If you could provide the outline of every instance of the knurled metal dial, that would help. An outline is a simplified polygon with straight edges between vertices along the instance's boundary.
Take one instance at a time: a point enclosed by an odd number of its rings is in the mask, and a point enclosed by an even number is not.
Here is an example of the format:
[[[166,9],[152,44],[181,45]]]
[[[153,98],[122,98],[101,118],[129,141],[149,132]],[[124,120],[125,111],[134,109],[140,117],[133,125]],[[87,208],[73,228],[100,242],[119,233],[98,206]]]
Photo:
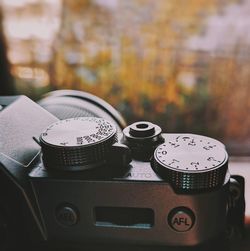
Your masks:
[[[108,155],[113,144],[117,142],[117,134],[116,127],[110,122],[102,118],[90,117],[77,117],[56,122],[49,126],[40,136],[40,142],[42,150],[42,159],[46,168],[57,169],[72,171],[90,169],[102,165],[107,162]]]
[[[154,169],[162,178],[166,180],[172,185],[174,189],[184,191],[201,191],[213,189],[222,185],[224,182],[228,166],[228,155],[223,144],[216,140],[208,137],[191,134],[176,134],[172,135],[170,134],[165,138],[165,143],[158,146],[155,151],[152,164]]]

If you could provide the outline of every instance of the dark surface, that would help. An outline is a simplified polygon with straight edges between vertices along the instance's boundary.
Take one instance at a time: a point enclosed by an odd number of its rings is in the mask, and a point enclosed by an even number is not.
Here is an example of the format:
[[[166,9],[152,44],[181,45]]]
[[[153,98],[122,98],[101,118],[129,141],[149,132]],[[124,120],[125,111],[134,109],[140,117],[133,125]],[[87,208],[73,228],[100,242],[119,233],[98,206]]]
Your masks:
[[[25,246],[25,250],[29,251],[33,250],[40,251],[101,251],[105,250],[114,251],[153,251],[151,250],[158,251],[216,251],[250,251],[250,227],[247,227],[246,232],[244,239],[239,238],[233,239],[229,241],[226,241],[221,238],[215,242],[210,242],[198,247],[174,247],[152,246],[135,246],[137,245],[131,246],[127,245],[107,244],[87,244],[81,247],[75,247],[68,244],[64,244],[60,247],[51,244],[50,246],[46,245],[34,246],[26,247]],[[15,250],[21,250],[17,249]]]
[[[0,7],[0,95],[11,95],[15,94],[15,91],[13,79],[10,73],[10,66],[9,62],[7,58],[7,48],[6,41],[4,36],[2,20],[2,12]]]
[[[225,251],[229,251],[231,250],[229,246],[231,244],[227,241],[223,241],[223,237],[222,237],[215,241],[211,241],[203,245],[196,247],[175,247],[157,246],[151,245],[153,246],[145,246],[129,245],[107,244],[86,244],[85,246],[79,247],[67,247],[67,244],[62,245],[62,247],[59,247],[51,245],[50,247],[46,246],[42,246],[38,247],[37,246],[26,249],[28,251],[32,250],[43,251],[101,251],[105,250],[114,251],[128,251],[126,250],[135,251],[153,251],[151,250],[158,251],[208,251],[212,250]],[[240,249],[235,249],[238,250]]]

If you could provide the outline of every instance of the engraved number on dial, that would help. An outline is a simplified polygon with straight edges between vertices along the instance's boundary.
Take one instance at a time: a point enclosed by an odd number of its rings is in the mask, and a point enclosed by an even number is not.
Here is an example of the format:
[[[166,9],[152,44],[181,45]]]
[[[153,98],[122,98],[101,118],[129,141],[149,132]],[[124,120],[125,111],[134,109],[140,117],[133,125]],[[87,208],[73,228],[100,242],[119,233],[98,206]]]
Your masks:
[[[78,117],[76,118],[68,119],[56,122],[47,128],[45,132],[42,133],[42,137],[44,141],[50,144],[62,146],[76,146],[87,145],[98,142],[102,141],[112,136],[116,131],[115,127],[108,121],[101,118],[85,117]]]
[[[212,169],[223,164],[225,159],[227,158],[226,152],[222,145],[218,144],[217,141],[210,138],[197,135],[188,134],[184,134],[173,137],[167,138],[164,144],[160,145],[155,151],[155,158],[157,162],[166,167],[171,169],[182,170],[186,172],[193,172],[191,171],[201,172],[207,170]]]

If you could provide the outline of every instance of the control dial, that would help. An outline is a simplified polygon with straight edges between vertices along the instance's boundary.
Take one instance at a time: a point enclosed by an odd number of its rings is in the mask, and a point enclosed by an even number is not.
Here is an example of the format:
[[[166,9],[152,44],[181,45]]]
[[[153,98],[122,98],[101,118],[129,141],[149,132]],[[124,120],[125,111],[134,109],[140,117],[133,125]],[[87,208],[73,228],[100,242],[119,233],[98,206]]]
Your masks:
[[[191,134],[175,134],[166,137],[165,143],[158,146],[155,151],[152,164],[153,168],[162,178],[170,183],[175,190],[186,191],[201,191],[213,189],[222,185],[224,182],[228,166],[228,155],[223,144],[216,140],[208,137]]]
[[[42,159],[46,168],[66,170],[74,171],[94,168],[104,164],[108,161],[112,147],[117,141],[117,132],[115,126],[110,122],[102,118],[90,117],[77,117],[56,122],[49,126],[40,136],[40,142],[42,150]]]

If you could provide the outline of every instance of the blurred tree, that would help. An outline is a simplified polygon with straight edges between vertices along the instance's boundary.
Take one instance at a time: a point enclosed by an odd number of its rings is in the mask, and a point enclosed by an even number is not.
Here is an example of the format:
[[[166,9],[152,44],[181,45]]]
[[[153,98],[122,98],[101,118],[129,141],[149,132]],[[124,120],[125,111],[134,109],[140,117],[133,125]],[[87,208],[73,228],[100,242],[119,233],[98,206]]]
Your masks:
[[[224,57],[218,58],[220,57],[215,58],[210,64],[209,88],[210,90],[212,99],[211,106],[215,108],[216,106],[217,116],[214,116],[214,122],[219,125],[221,134],[226,141],[245,142],[249,142],[250,136],[250,118],[249,114],[250,106],[250,98],[249,100],[250,87],[249,83],[250,79],[250,60],[243,60],[235,54],[234,56],[229,58]]]
[[[186,50],[187,39],[196,34],[203,34],[206,21],[208,17],[219,12],[227,5],[238,0],[225,1],[221,0],[171,0],[167,1],[163,0],[154,1],[150,0],[117,0],[113,6],[108,5],[106,1],[94,0],[62,0],[61,26],[53,45],[53,57],[49,66],[51,86],[55,89],[60,88],[77,89],[93,93],[103,98],[119,109],[129,122],[141,119],[147,119],[159,124],[163,129],[170,132],[179,131],[193,132],[228,139],[250,137],[248,130],[250,122],[246,121],[244,129],[240,129],[242,117],[246,118],[249,105],[247,94],[250,90],[247,84],[250,77],[248,61],[243,63],[238,58],[237,51],[229,57],[223,58],[216,56],[212,57],[209,53]],[[245,49],[250,52],[250,47]]]

